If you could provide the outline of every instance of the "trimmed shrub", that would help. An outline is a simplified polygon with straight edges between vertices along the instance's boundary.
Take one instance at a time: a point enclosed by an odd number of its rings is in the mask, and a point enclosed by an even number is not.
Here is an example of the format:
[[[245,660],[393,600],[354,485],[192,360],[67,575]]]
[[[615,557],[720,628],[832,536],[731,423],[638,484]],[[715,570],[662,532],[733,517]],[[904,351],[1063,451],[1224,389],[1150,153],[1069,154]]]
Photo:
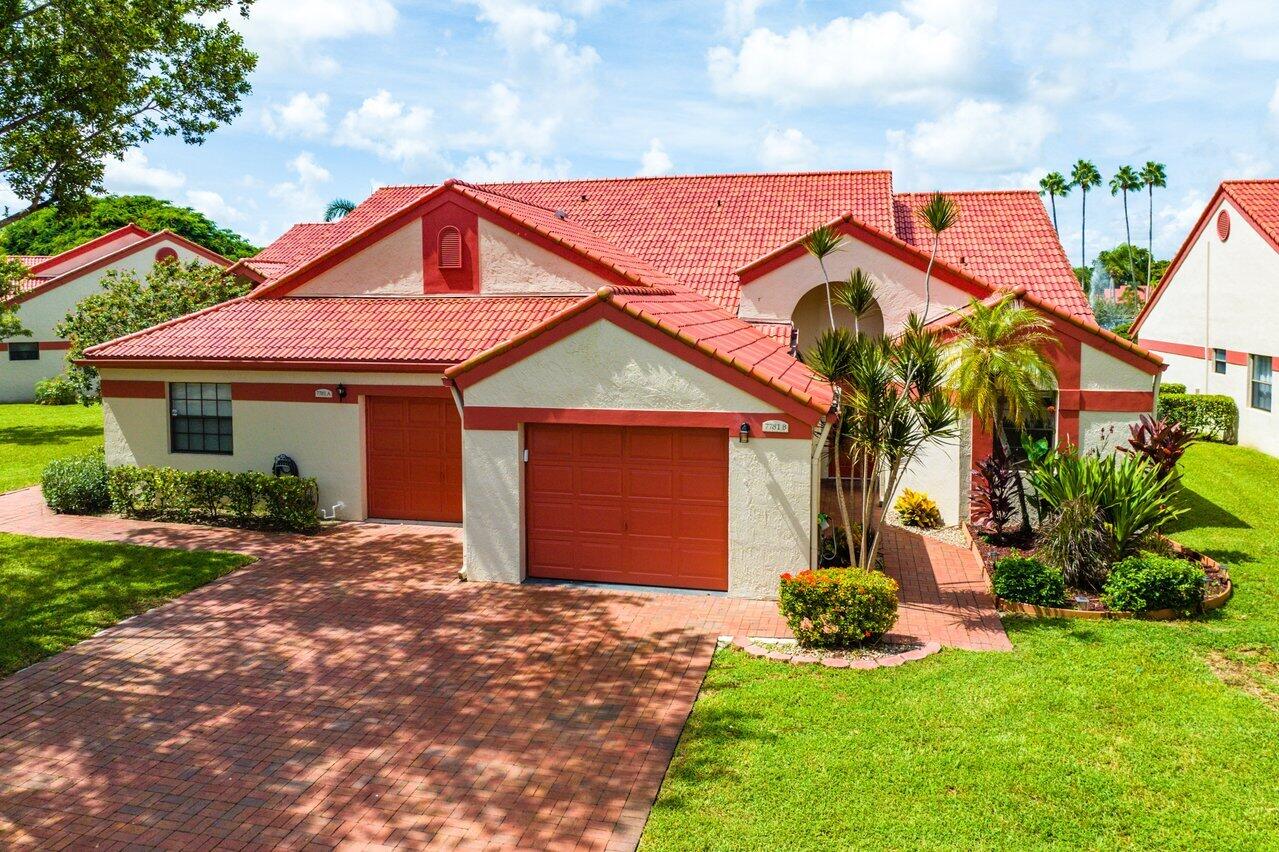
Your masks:
[[[36,404],[55,406],[70,405],[77,402],[77,387],[61,375],[36,382],[34,390],[34,400]]]
[[[1062,573],[1037,559],[1021,557],[1005,557],[994,566],[993,588],[996,595],[1008,600],[1043,606],[1061,606],[1065,599],[1065,581]]]
[[[183,471],[170,468],[121,466],[111,469],[106,477],[111,508],[127,517],[227,525],[237,527],[311,533],[320,529],[317,508],[318,493],[315,479],[284,476],[278,477],[258,472],[230,472],[207,470]]]
[[[943,520],[937,504],[926,494],[907,488],[902,491],[894,506],[902,523],[907,526],[916,527],[924,529],[936,529],[943,526]]]
[[[874,639],[891,629],[897,620],[898,586],[893,579],[880,572],[855,568],[804,570],[796,575],[782,574],[779,601],[780,610],[800,645],[806,648],[840,648],[853,647]]]
[[[47,465],[42,473],[41,484],[42,493],[46,503],[54,512],[70,514],[96,514],[104,511],[111,505],[108,490],[108,475],[103,454],[99,452],[86,455],[54,460]]]
[[[1170,394],[1186,394],[1187,390],[1187,386],[1183,383],[1169,382],[1164,382],[1160,384],[1159,395]]]
[[[1237,442],[1239,417],[1238,405],[1232,397],[1222,395],[1160,393],[1157,403],[1157,415],[1159,419],[1178,422],[1188,431],[1204,437],[1232,444]]]
[[[1201,566],[1186,560],[1161,556],[1144,551],[1141,555],[1123,560],[1114,565],[1102,593],[1102,601],[1110,610],[1141,612],[1160,609],[1172,609],[1183,613],[1197,611],[1202,605],[1206,578]]]

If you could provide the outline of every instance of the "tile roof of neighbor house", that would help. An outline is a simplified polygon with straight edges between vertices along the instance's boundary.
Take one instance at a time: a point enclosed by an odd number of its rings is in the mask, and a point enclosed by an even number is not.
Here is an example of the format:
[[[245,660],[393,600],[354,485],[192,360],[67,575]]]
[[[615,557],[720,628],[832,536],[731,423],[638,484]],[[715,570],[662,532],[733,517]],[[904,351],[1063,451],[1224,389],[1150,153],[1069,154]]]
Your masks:
[[[241,298],[86,350],[86,356],[99,364],[118,359],[225,361],[378,363],[392,361],[451,364],[490,348],[580,302],[582,297],[514,296],[445,296],[437,297],[304,297],[269,299]]]

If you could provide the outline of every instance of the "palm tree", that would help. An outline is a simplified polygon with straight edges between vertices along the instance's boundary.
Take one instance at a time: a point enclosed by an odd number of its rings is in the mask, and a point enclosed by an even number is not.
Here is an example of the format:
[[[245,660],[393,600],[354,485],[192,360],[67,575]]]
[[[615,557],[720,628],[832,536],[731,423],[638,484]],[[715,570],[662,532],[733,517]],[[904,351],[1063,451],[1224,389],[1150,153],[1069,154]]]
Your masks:
[[[1055,205],[1055,197],[1065,197],[1069,193],[1071,185],[1061,173],[1053,171],[1040,180],[1040,196],[1047,195],[1050,199],[1054,230],[1060,235]]]
[[[853,315],[855,334],[860,334],[860,319],[874,306],[876,298],[876,281],[860,268],[854,268],[846,281],[842,282],[834,294],[834,303]]]
[[[1112,197],[1118,194],[1122,194],[1125,224],[1126,244],[1131,247],[1132,243],[1127,200],[1127,194],[1131,191],[1138,191],[1142,186],[1142,180],[1133,167],[1125,165],[1120,167],[1110,181],[1109,185]],[[1130,279],[1135,287],[1136,280],[1135,271],[1132,267],[1132,252],[1128,251]]]
[[[951,396],[959,408],[970,413],[995,440],[995,451],[1006,459],[1013,459],[1020,448],[1011,446],[1007,428],[1022,429],[1042,408],[1042,392],[1057,385],[1056,369],[1044,353],[1047,347],[1057,343],[1048,320],[1041,314],[1017,302],[1011,293],[991,305],[972,300],[967,316],[955,327],[955,338],[949,347],[947,363]],[[1023,532],[1030,529],[1024,484],[1019,471],[1016,482]]]
[[[836,327],[833,311],[833,303],[829,276],[825,264],[826,257],[841,249],[844,238],[829,226],[821,226],[816,229],[803,240],[803,247],[818,260],[822,272],[831,330]]]
[[[959,217],[959,208],[953,200],[939,192],[934,192],[924,206],[917,211],[917,215],[933,236],[932,245],[925,281],[925,302],[922,319],[927,324],[931,298],[931,273],[938,249],[941,234],[955,224]]]
[[[1166,188],[1166,172],[1164,164],[1149,160],[1141,170],[1140,177],[1148,191],[1148,249],[1146,279],[1147,297],[1149,296],[1152,272],[1153,244],[1153,187]]]
[[[1081,267],[1087,267],[1086,254],[1086,200],[1089,189],[1102,185],[1102,178],[1094,163],[1081,159],[1073,166],[1071,175],[1072,185],[1080,188],[1082,193],[1081,244]]]
[[[336,219],[343,218],[355,209],[356,204],[348,199],[344,198],[336,198],[329,203],[326,208],[323,217],[325,222],[330,222]]]

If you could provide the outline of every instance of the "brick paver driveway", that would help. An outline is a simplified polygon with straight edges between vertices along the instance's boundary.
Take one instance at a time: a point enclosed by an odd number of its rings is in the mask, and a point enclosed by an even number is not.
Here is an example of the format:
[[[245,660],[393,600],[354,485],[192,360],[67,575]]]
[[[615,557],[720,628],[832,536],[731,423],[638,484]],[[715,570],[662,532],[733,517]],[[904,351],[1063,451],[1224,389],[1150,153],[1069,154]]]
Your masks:
[[[287,848],[402,844],[407,847],[634,848],[719,634],[784,635],[774,604],[698,595],[623,594],[578,588],[481,586],[455,580],[461,552],[456,529],[348,524],[313,539],[50,515],[33,490],[0,496],[0,530],[253,553],[260,561],[0,681],[0,844],[39,847]]]

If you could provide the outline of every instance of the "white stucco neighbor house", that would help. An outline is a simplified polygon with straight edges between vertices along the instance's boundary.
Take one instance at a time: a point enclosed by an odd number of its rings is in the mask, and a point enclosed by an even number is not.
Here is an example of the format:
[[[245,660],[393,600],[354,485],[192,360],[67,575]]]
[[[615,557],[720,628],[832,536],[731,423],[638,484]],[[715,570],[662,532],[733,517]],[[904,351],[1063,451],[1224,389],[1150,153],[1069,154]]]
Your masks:
[[[19,256],[15,258],[28,267],[29,272],[12,301],[18,305],[18,316],[30,335],[0,340],[0,402],[31,402],[36,382],[61,374],[64,370],[67,341],[59,338],[54,329],[80,300],[100,289],[102,279],[108,272],[130,270],[144,277],[157,260],[174,259],[185,262],[195,259],[228,267],[231,261],[170,231],[150,232],[132,223],[54,256]]]
[[[835,392],[796,359],[826,324],[819,268],[799,242],[817,226],[829,224],[846,238],[827,264],[835,278],[860,267],[878,279],[878,303],[862,328],[891,335],[923,304],[928,236],[915,219],[925,195],[895,193],[887,171],[506,183],[384,187],[336,223],[296,225],[258,255],[231,268],[259,283],[247,296],[88,350],[85,360],[101,370],[108,463],[236,470],[267,469],[278,453],[289,454],[318,484],[324,513],[347,519],[396,519],[463,524],[466,572],[471,580],[509,582],[547,578],[721,590],[737,596],[774,597],[779,573],[812,565],[817,544],[814,532]],[[1060,342],[1051,348],[1061,378],[1043,429],[1060,441],[1107,448],[1123,439],[1114,431],[1152,408],[1160,358],[1096,326],[1039,198],[1032,192],[960,192],[961,223],[945,235],[932,283],[933,318],[944,326],[972,300],[1012,294],[1050,318]],[[989,452],[989,439],[967,427],[953,443],[932,449],[905,483],[933,495],[951,523],[965,513],[973,456]]]
[[[1221,394],[1234,398],[1240,411],[1238,442],[1279,456],[1279,412],[1272,392],[1274,360],[1279,356],[1279,313],[1272,288],[1279,277],[1279,180],[1244,180],[1222,182],[1171,263],[1161,283],[1131,326],[1143,348],[1161,353],[1169,365],[1164,380],[1185,384],[1189,393]]]

